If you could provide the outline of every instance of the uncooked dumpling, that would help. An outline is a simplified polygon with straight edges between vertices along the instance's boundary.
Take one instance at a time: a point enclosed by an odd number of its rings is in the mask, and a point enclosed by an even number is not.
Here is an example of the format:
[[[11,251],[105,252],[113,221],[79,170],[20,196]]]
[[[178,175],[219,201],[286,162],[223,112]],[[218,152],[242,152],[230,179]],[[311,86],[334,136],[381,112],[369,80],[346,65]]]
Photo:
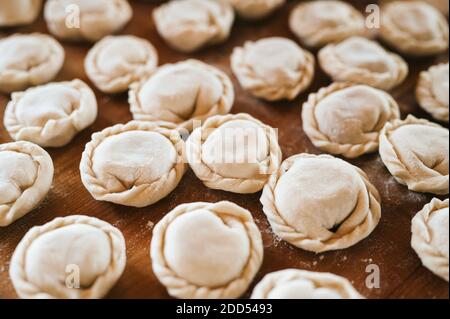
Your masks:
[[[134,121],[124,125],[119,124],[94,134],[91,141],[87,144],[82,156],[80,167],[82,183],[96,200],[106,201],[127,206],[140,207],[148,206],[164,198],[174,190],[184,175],[186,166],[184,142],[179,132],[173,128],[163,127],[159,123]]]
[[[324,273],[293,269],[287,269],[280,271],[274,272],[267,275],[257,284],[252,293],[252,299],[361,299],[363,298],[355,289],[347,279],[330,273]]]
[[[221,299],[238,298],[246,291],[261,265],[263,257],[263,247],[261,235],[254,221],[250,212],[230,202],[220,202],[218,203],[195,203],[180,205],[168,214],[155,226],[150,250],[153,270],[160,282],[165,286],[171,296],[184,299]]]
[[[44,15],[49,31],[57,37],[66,40],[86,40],[94,42],[105,36],[112,34],[122,29],[132,17],[132,10],[127,0],[48,0],[45,5]]]
[[[17,34],[0,39],[0,92],[10,93],[10,92],[23,90],[29,87],[46,83],[54,79],[62,67],[64,62],[65,55],[63,47],[54,39],[48,35],[36,33],[30,34]]]
[[[243,47],[238,47],[234,49],[231,57],[231,67],[241,86],[246,90],[256,97],[272,101],[280,100],[284,99],[293,100],[311,84],[314,74],[315,61],[313,55],[300,47],[290,39],[278,37],[271,37],[262,39],[255,42],[247,41]]]
[[[225,73],[214,67],[197,60],[189,60],[171,64],[167,64],[160,67],[150,77],[145,78],[131,86],[129,94],[129,101],[134,120],[149,121],[164,121],[171,122],[189,130],[193,129],[194,124],[199,125],[210,116],[229,113],[234,103],[234,89],[231,81]]]
[[[442,121],[449,122],[449,63],[441,64],[431,67],[426,71],[421,72],[416,91],[417,100],[421,107],[429,113],[436,119]]]
[[[234,19],[234,12],[232,7],[227,0],[173,0],[164,4],[153,10],[153,18],[159,34],[169,45],[178,50],[184,52],[190,52],[195,51],[203,47],[224,42],[229,36]]]
[[[282,155],[275,130],[247,114],[236,114],[238,115],[216,116],[208,119],[201,128],[197,128],[191,135],[187,142],[187,158],[191,167],[198,178],[209,188],[244,194],[259,192],[263,188],[271,174],[278,169],[282,159]]]
[[[435,197],[429,204],[425,205],[423,209],[412,219],[412,237],[411,242],[412,248],[416,251],[424,266],[434,273],[448,282],[449,280],[449,199],[442,201]]]
[[[367,85],[385,90],[389,90],[395,87],[404,81],[408,73],[408,66],[404,60],[399,56],[389,52],[376,42],[360,37],[353,37],[336,44],[330,44],[320,50],[318,55],[320,64],[323,70],[335,81],[345,81]]]
[[[17,247],[12,257],[10,267],[10,276],[14,287],[19,297],[29,299],[94,299],[104,297],[115,284],[122,274],[126,263],[126,252],[125,241],[122,234],[119,230],[108,223],[93,217],[75,215],[56,219],[44,225],[35,227],[28,231]]]
[[[278,171],[272,175],[264,190],[261,200],[263,208],[275,234],[295,246],[310,251],[318,253],[333,250],[344,249],[354,245],[371,234],[377,225],[381,216],[380,197],[378,192],[362,170],[340,159],[327,155],[300,154],[287,159]]]
[[[422,0],[422,2],[425,2],[433,6],[443,13],[444,15],[448,16],[449,12],[449,0]],[[394,2],[400,1],[398,0],[379,0],[380,5],[383,5],[390,2]],[[399,0],[401,1],[416,1],[418,0]]]
[[[0,0],[0,27],[7,27],[30,24],[36,19],[40,12],[42,4],[42,0]]]
[[[313,1],[303,2],[293,9],[289,19],[290,30],[306,45],[310,47],[321,47],[330,43],[339,42],[353,36],[364,35],[368,33],[365,27],[364,16],[350,4],[342,1],[329,0],[325,1]]]
[[[8,226],[15,221],[25,215],[38,206],[48,193],[52,184],[54,169],[52,160],[48,153],[39,146],[29,142],[14,142],[12,143],[0,144],[0,227]]]
[[[447,51],[449,44],[449,29],[447,19],[436,9],[423,1],[395,1],[382,6],[381,17],[381,23],[380,34],[382,39],[402,53],[415,56],[422,56],[438,54]]]
[[[118,93],[126,91],[130,84],[148,76],[156,69],[158,62],[158,55],[156,50],[150,42],[144,39],[129,35],[123,36],[109,36],[96,43],[94,47],[89,51],[85,60],[85,69],[86,73],[92,82],[102,91],[106,93]]]
[[[387,122],[400,118],[400,110],[394,99],[386,92],[364,85],[345,83],[335,83],[310,95],[307,102],[303,104],[302,113],[304,131],[316,147],[331,154],[343,155],[348,158],[354,158],[364,154],[373,152],[378,150],[379,142],[379,133]]]
[[[422,192],[444,195],[449,193],[449,131],[445,128],[424,119],[418,119],[411,115],[404,120],[396,120],[387,124],[380,135],[380,156],[387,168],[397,181],[402,184],[407,186],[411,191]]]
[[[12,99],[6,107],[4,119],[5,126],[12,138],[16,140],[24,140],[33,142],[44,147],[58,147],[66,145],[73,139],[75,135],[89,126],[94,122],[97,116],[97,101],[94,93],[85,83],[80,80],[74,80],[70,82],[64,82],[52,83],[41,86],[31,88],[23,92],[16,92],[12,94]]]

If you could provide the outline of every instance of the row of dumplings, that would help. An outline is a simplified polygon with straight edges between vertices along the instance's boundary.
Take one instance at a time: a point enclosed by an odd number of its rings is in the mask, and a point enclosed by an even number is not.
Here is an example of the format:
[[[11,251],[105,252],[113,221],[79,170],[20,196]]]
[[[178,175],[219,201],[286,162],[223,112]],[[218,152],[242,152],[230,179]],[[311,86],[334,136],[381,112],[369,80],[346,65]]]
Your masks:
[[[187,162],[198,178],[209,188],[243,194],[260,192],[269,181],[269,176],[281,168],[282,154],[276,130],[247,114],[214,115],[204,121],[201,126],[195,128],[186,141],[185,133],[190,134],[184,127],[161,121],[134,121],[109,127],[95,134],[85,148],[80,165],[80,170],[83,183],[95,199],[136,207],[144,207],[156,203],[174,190],[184,176]],[[316,93],[312,93],[303,107],[304,130],[318,148],[328,153],[353,158],[365,153],[379,151],[382,161],[396,180],[413,191],[445,195],[449,193],[448,180],[449,150],[448,143],[449,133],[448,129],[424,119],[418,119],[411,115],[404,120],[400,119],[397,103],[386,93],[367,86],[336,83]],[[65,141],[77,131],[75,126],[83,116],[79,114],[68,121],[51,119],[42,129],[34,126],[17,129],[19,139],[36,141],[51,137]],[[26,184],[19,172],[5,171],[16,182],[18,193]],[[29,211],[13,214],[1,224],[7,225]],[[24,141],[2,145],[5,149],[21,147]],[[18,113],[29,115],[34,113],[22,111]],[[9,116],[5,116],[6,123],[11,123]],[[77,79],[70,84],[82,84]],[[5,165],[12,162],[5,157]],[[48,106],[48,95],[42,95],[46,100]],[[5,198],[4,203],[12,202]]]
[[[319,48],[331,43],[339,42],[354,36],[372,37],[378,34],[384,41],[404,54],[423,56],[445,52],[448,47],[448,24],[444,16],[437,9],[423,1],[396,1],[388,3],[382,6],[379,25],[369,30],[364,16],[350,4],[340,1],[310,1],[301,3],[293,9],[289,18],[289,25],[291,30],[306,46]],[[286,2],[281,0],[271,1],[253,1],[225,0],[221,1],[184,0],[180,1],[170,1],[154,10],[153,16],[158,32],[172,48],[185,52],[191,52],[207,46],[223,42],[227,39],[230,33],[234,19],[233,6],[241,16],[248,18],[259,18],[265,16]]]
[[[234,102],[234,87],[228,76],[219,69],[196,60],[189,60],[157,67],[158,54],[149,41],[131,36],[109,36],[97,43],[89,52],[85,61],[85,70],[92,82],[104,92],[116,93],[129,90],[130,111],[136,121],[167,121],[191,131],[195,122],[204,120],[211,116],[229,114]],[[0,41],[0,57],[3,65],[0,65],[0,88],[7,92],[14,91],[5,111],[4,124],[13,139],[30,141],[45,147],[59,147],[68,144],[77,133],[92,124],[97,116],[97,103],[93,91],[83,82],[78,80],[40,85],[21,92],[17,90],[49,81],[61,69],[64,59],[64,49],[53,39],[44,34],[12,35]],[[390,95],[378,89],[397,84],[407,76],[407,63],[393,64],[400,68],[384,73],[371,72],[362,66],[343,65],[333,62],[351,56],[363,56],[372,62],[371,70],[402,58],[384,61],[381,57],[388,58],[388,54],[377,56],[374,52],[385,49],[363,38],[351,38],[335,46],[323,49],[337,52],[319,51],[323,61],[322,66],[338,82],[311,95],[303,108],[303,125],[306,132],[317,147],[331,153],[353,158],[376,150],[378,135],[386,122],[399,118],[399,107]],[[241,85],[255,96],[269,100],[293,99],[309,86],[314,75],[314,57],[292,41],[284,38],[265,38],[234,49],[231,59],[231,66]],[[448,78],[449,63],[436,65],[421,73],[416,92],[418,103],[437,120],[448,122],[449,112]],[[352,115],[352,122],[347,121],[348,113]],[[358,108],[348,101],[360,104]],[[349,59],[349,63],[353,63],[356,59]]]
[[[173,297],[189,299],[196,298],[238,298],[246,291],[260,268],[263,258],[263,245],[261,235],[250,212],[230,202],[212,203],[193,203],[179,206],[169,213],[155,226],[151,243],[150,254],[154,273]],[[58,218],[42,226],[32,228],[21,241],[13,254],[10,266],[10,274],[14,287],[21,298],[100,298],[106,295],[121,276],[126,265],[126,250],[124,237],[120,231],[108,223],[93,217],[75,215],[63,218]],[[292,269],[269,274],[254,289],[252,298],[362,298],[347,279],[331,274],[312,272]],[[77,266],[80,276],[76,289],[67,285],[67,280],[60,280],[67,277],[67,265]]]
[[[261,235],[250,212],[230,202],[206,203],[182,204],[166,215],[154,228],[150,248],[150,255],[153,272],[171,296],[184,299],[237,298],[245,293],[261,267],[264,251]],[[121,231],[108,223],[93,217],[76,215],[56,219],[44,225],[35,227],[28,231],[15,250],[10,263],[10,277],[18,295],[23,298],[103,298],[120,278],[126,266],[126,250],[125,241]],[[364,298],[347,279],[330,273],[321,273],[295,269],[288,269],[267,274],[254,289],[251,297],[257,299],[357,299]],[[412,234],[411,245],[426,266],[437,275],[448,281],[448,244],[449,200],[432,199],[412,220]],[[312,239],[312,234],[328,238],[330,248],[337,248],[332,242],[347,241],[357,233],[367,231],[372,217],[356,215],[346,221],[335,234],[330,237],[329,230],[313,228],[304,234],[292,233],[289,227],[284,227],[291,239],[310,247],[317,245],[317,239]],[[321,161],[333,161],[328,157],[317,158],[304,154],[297,157],[298,163],[291,170],[298,170],[301,165],[317,166]],[[356,203],[358,210],[374,198],[366,199],[361,194],[359,200],[365,204]],[[75,271],[80,276],[76,282],[68,275]],[[326,210],[333,210],[336,203],[331,199]],[[345,190],[340,189],[338,193],[343,194]],[[358,225],[354,225],[362,220],[366,220]],[[336,162],[335,166],[345,164]]]
[[[444,0],[416,1],[384,1],[380,15],[374,18],[380,25],[370,31],[363,15],[350,4],[337,0],[330,1],[309,1],[298,4],[291,13],[289,20],[291,31],[308,47],[321,47],[334,42],[339,42],[353,36],[372,36],[377,32],[383,40],[403,53],[414,55],[430,55],[444,52],[448,46],[448,25],[443,13],[448,14],[448,3]],[[228,38],[234,21],[235,9],[242,18],[257,19],[265,17],[284,4],[286,0],[177,0],[162,4],[153,11],[153,16],[158,33],[174,48],[186,52],[192,52],[208,45],[224,42]],[[48,0],[45,5],[45,17],[49,31],[60,39],[97,41],[105,36],[119,31],[128,23],[132,16],[132,10],[127,0]],[[27,24],[33,22],[40,11],[42,0],[0,1],[0,27]],[[72,20],[68,19],[68,14],[77,14]]]

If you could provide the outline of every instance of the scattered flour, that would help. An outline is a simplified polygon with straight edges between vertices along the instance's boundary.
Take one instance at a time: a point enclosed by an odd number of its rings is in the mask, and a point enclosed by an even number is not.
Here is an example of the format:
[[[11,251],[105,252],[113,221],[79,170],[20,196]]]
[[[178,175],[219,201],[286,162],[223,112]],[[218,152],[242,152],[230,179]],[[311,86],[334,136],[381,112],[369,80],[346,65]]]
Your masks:
[[[146,225],[148,230],[152,230],[155,224],[153,223],[155,222],[149,221],[148,221]]]

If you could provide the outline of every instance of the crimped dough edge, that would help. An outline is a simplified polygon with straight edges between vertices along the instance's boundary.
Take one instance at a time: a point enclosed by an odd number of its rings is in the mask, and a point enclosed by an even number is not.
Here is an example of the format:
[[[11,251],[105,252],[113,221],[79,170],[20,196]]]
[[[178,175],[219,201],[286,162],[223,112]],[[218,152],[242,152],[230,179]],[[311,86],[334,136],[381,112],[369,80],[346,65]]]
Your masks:
[[[395,120],[386,124],[380,135],[380,155],[383,162],[391,174],[399,183],[408,187],[408,189],[417,192],[432,193],[440,195],[444,195],[449,193],[449,175],[444,176],[442,175],[422,180],[415,178],[404,164],[397,154],[395,147],[390,141],[389,136],[392,132],[401,127],[407,125],[415,124],[424,125],[435,127],[442,127],[439,125],[431,122],[425,119],[421,119],[415,118],[413,115],[409,115],[405,120]]]
[[[22,217],[38,206],[46,196],[50,189],[53,181],[54,169],[53,162],[49,154],[39,146],[29,142],[22,141],[16,142],[0,144],[0,151],[11,151],[29,155],[33,161],[37,162],[39,166],[36,179],[32,186],[24,190],[19,198],[11,205],[5,204],[0,206],[0,227],[8,226],[18,219]]]
[[[279,180],[294,164],[298,160],[304,158],[316,158],[336,160],[338,158],[328,155],[316,155],[303,153],[291,157],[284,161],[279,170],[271,176],[264,189],[260,200],[263,206],[263,210],[275,234],[292,245],[305,250],[317,253],[328,251],[345,249],[356,244],[370,235],[376,227],[381,217],[381,198],[378,191],[370,181],[365,173],[357,167],[353,166],[360,176],[366,187],[364,194],[367,198],[369,205],[369,211],[363,212],[365,215],[364,221],[357,226],[347,230],[346,222],[358,212],[352,212],[334,233],[332,237],[325,241],[307,237],[307,235],[299,232],[293,227],[287,223],[279,212],[275,204],[275,190]],[[339,233],[345,231],[344,235]]]
[[[235,193],[244,194],[249,194],[258,192],[263,189],[269,178],[271,173],[277,170],[281,163],[282,159],[282,154],[281,149],[278,143],[278,135],[274,129],[249,115],[244,113],[234,115],[218,116],[209,118],[202,127],[195,130],[188,139],[186,147],[187,151],[187,159],[192,169],[198,178],[208,187],[212,189],[223,190]],[[249,179],[227,178],[213,171],[202,159],[202,148],[203,144],[212,133],[217,129],[228,122],[238,120],[243,120],[250,121],[257,124],[265,131],[269,146],[268,163],[260,163],[262,170],[267,172],[267,176],[261,178]]]
[[[360,144],[341,144],[331,141],[330,138],[320,131],[314,113],[317,106],[322,100],[336,92],[348,88],[359,85],[359,84],[344,82],[336,82],[327,87],[321,89],[316,93],[310,94],[307,101],[303,105],[302,111],[303,125],[303,129],[308,136],[315,147],[332,154],[339,155],[352,159],[361,156],[361,155],[374,152],[378,150],[379,144],[378,140]],[[389,121],[400,118],[400,112],[397,102],[387,93],[380,91],[389,102],[390,108],[392,112],[392,116]]]
[[[61,298],[70,299],[96,299],[104,297],[120,277],[125,269],[126,263],[126,251],[125,240],[121,232],[110,224],[97,218],[80,215],[74,215],[66,217],[59,217],[41,226],[35,226],[28,231],[18,245],[13,255],[11,260],[9,273],[14,287],[20,298],[29,299],[57,299]],[[25,263],[27,252],[33,242],[42,235],[63,227],[76,224],[82,224],[92,226],[104,232],[108,235],[111,245],[111,262],[107,272],[98,277],[92,286],[87,289],[74,289],[63,287],[58,291],[58,295],[52,295],[51,292],[44,291],[39,287],[28,281],[25,271]]]
[[[411,246],[418,255],[424,266],[435,274],[448,282],[449,280],[449,260],[433,247],[430,242],[431,240],[431,235],[430,230],[428,227],[428,220],[435,211],[449,207],[449,199],[441,201],[435,197],[431,202],[425,205],[422,210],[416,214],[412,221],[411,232],[412,230]]]
[[[233,203],[226,201],[215,203],[202,203],[202,202],[180,205],[170,212],[154,227],[150,250],[153,271],[158,279],[167,289],[171,296],[182,299],[221,299],[238,298],[246,291],[261,266],[264,252],[261,234],[254,221],[252,216],[249,211]],[[223,286],[213,288],[197,286],[178,276],[167,264],[163,251],[166,231],[171,222],[183,214],[198,210],[205,210],[205,209],[216,214],[235,218],[241,221],[247,231],[250,243],[250,256],[241,276]]]
[[[138,207],[145,207],[154,204],[169,195],[178,185],[184,175],[186,170],[185,149],[185,144],[179,131],[169,126],[164,125],[164,122],[148,122],[132,121],[126,124],[118,124],[107,128],[102,131],[92,135],[92,139],[85,147],[80,164],[80,173],[83,184],[93,197],[97,200],[110,202],[127,206]],[[156,132],[167,138],[173,145],[177,153],[177,159],[175,164],[169,172],[150,184],[143,184],[118,193],[111,193],[93,171],[93,157],[95,150],[106,138],[130,131],[143,131]]]

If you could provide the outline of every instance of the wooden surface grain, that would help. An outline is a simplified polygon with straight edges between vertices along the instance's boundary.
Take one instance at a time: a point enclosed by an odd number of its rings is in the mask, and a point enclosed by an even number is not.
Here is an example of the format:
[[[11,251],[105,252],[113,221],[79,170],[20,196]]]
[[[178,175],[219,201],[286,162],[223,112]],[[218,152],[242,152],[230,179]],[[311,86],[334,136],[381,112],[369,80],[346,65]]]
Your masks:
[[[0,298],[17,298],[8,275],[10,258],[18,242],[32,226],[44,224],[59,216],[82,214],[98,217],[118,227],[124,234],[127,246],[127,265],[124,274],[109,294],[108,298],[168,298],[167,292],[153,274],[149,255],[152,227],[168,212],[179,204],[199,201],[214,202],[222,200],[232,201],[251,211],[263,235],[265,253],[263,264],[252,286],[243,297],[248,297],[253,286],[267,273],[287,268],[299,268],[308,270],[332,272],[348,278],[363,295],[369,298],[449,298],[448,283],[438,278],[422,266],[419,259],[410,246],[410,229],[412,217],[431,199],[431,195],[414,193],[395,182],[383,165],[378,154],[369,155],[350,161],[364,170],[381,193],[382,199],[382,220],[371,236],[349,249],[317,255],[293,247],[274,236],[263,213],[259,200],[260,194],[248,195],[238,195],[207,189],[190,170],[175,191],[161,202],[147,208],[137,209],[95,201],[82,185],[78,168],[82,152],[92,133],[117,123],[125,123],[131,119],[126,94],[110,96],[96,92],[99,104],[99,115],[94,125],[81,133],[66,147],[48,150],[54,161],[55,174],[53,187],[44,201],[38,208],[9,227],[0,228]],[[180,54],[170,49],[158,35],[151,20],[151,12],[154,5],[150,2],[132,1],[135,16],[121,34],[133,34],[150,40],[158,50],[161,64],[178,61],[192,57],[217,66],[232,77],[236,92],[236,100],[232,113],[247,112],[279,130],[280,142],[285,158],[301,152],[320,153],[310,142],[303,131],[300,117],[301,105],[309,94],[330,83],[330,79],[317,66],[315,80],[310,89],[292,102],[267,103],[254,98],[240,88],[230,69],[229,56],[235,46],[241,45],[246,41],[271,36],[281,36],[295,39],[288,29],[287,20],[289,12],[298,1],[291,1],[270,18],[260,22],[236,22],[229,40],[224,44],[190,55]],[[430,117],[415,103],[414,90],[419,72],[438,62],[448,61],[448,53],[438,57],[422,59],[408,59],[411,71],[405,83],[391,93],[400,104],[403,117],[409,114],[426,118]],[[66,62],[56,81],[78,78],[88,81],[84,72],[83,60],[91,44],[64,43],[66,54]],[[0,37],[19,32],[26,33],[36,31],[48,33],[42,15],[37,22],[29,26],[0,31]],[[366,286],[367,268],[372,263],[380,268],[380,289],[370,289]],[[0,94],[0,124],[9,97]],[[0,143],[11,142],[10,138],[1,123],[0,128]],[[350,1],[362,10],[369,1]]]

